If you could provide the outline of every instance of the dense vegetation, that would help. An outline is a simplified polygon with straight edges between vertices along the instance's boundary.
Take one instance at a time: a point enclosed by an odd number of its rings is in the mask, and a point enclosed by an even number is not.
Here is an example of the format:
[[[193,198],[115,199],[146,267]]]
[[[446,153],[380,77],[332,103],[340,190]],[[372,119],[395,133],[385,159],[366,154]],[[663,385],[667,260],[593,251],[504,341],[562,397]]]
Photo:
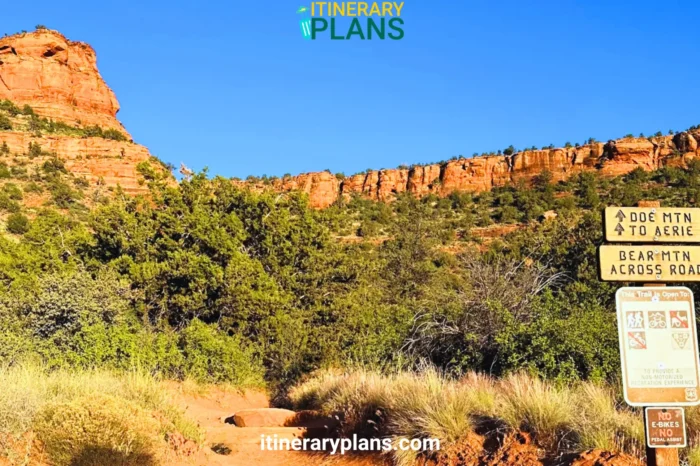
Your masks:
[[[167,376],[255,385],[268,381],[286,384],[317,368],[352,364],[408,366],[425,359],[453,373],[475,370],[499,375],[523,369],[552,379],[615,379],[618,365],[613,296],[616,286],[597,281],[595,250],[601,239],[600,211],[604,205],[633,205],[642,198],[660,199],[666,205],[695,205],[700,191],[700,163],[691,163],[688,169],[668,168],[649,173],[638,170],[617,179],[603,179],[585,172],[566,182],[555,183],[544,172],[531,187],[511,186],[480,194],[456,193],[444,199],[401,197],[389,205],[354,199],[322,211],[311,210],[302,194],[254,193],[234,186],[227,180],[199,174],[175,187],[165,185],[156,171],[142,167],[152,189],[150,198],[119,196],[99,201],[91,211],[73,209],[58,199],[50,205],[26,210],[16,198],[23,193],[5,183],[2,189],[7,234],[0,238],[0,360],[10,364],[36,357],[52,367],[141,367]],[[507,236],[490,242],[481,238],[484,228],[498,228],[509,222],[520,226]],[[35,186],[62,183],[60,166],[48,165]]]
[[[26,104],[21,108],[9,100],[0,100],[0,130],[4,131],[17,130],[21,129],[30,132],[36,136],[40,136],[44,133],[53,134],[61,134],[69,136],[85,138],[90,137],[97,137],[119,141],[126,141],[129,139],[121,132],[113,128],[104,129],[97,125],[88,126],[74,125],[70,125],[62,121],[57,121],[43,117],[39,117],[31,106]],[[16,119],[21,127],[16,128],[13,119]]]

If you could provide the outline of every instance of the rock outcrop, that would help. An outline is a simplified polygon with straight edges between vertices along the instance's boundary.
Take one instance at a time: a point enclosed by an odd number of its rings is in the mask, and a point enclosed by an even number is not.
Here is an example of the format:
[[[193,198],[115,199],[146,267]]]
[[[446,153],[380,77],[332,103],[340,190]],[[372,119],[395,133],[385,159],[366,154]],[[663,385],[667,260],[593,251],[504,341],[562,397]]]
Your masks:
[[[19,105],[29,104],[39,115],[73,124],[97,125],[106,129],[112,128],[127,133],[116,117],[119,107],[116,97],[99,74],[95,52],[91,46],[85,43],[71,41],[56,31],[45,29],[40,29],[34,32],[17,34],[0,39],[0,99],[8,99]]]
[[[606,176],[615,176],[627,173],[637,168],[649,171],[666,166],[682,166],[699,154],[700,128],[672,135],[647,138],[626,138],[610,141],[606,143],[594,142],[577,147],[570,147],[522,151],[509,156],[485,156],[452,160],[445,163],[375,171],[349,176],[338,183],[335,176],[328,172],[305,174],[271,182],[268,186],[279,191],[298,190],[308,193],[312,207],[323,208],[330,206],[340,198],[348,199],[356,195],[377,201],[390,202],[396,195],[406,192],[419,197],[431,194],[446,196],[454,192],[484,192],[496,187],[520,183],[530,184],[545,171],[550,173],[554,181],[564,180],[581,171],[597,171]]]
[[[74,175],[85,178],[94,186],[114,187],[119,186],[128,194],[138,194],[148,191],[143,179],[136,169],[138,164],[151,158],[147,149],[140,145],[98,138],[80,138],[48,135],[40,137],[24,132],[0,132],[0,144],[5,143],[11,152],[15,154],[11,159],[20,166],[43,164],[47,158],[56,154],[64,163],[65,168]],[[38,144],[46,155],[32,159],[26,155],[30,143]]]
[[[0,39],[0,100],[10,100],[17,110],[29,105],[31,113],[13,113],[5,108],[1,113],[3,118],[10,118],[11,128],[4,126],[0,132],[0,147],[4,150],[5,164],[25,167],[42,164],[47,157],[57,157],[62,160],[66,169],[74,175],[85,179],[94,187],[114,188],[120,186],[127,193],[135,194],[147,192],[147,186],[136,168],[140,163],[153,159],[146,148],[133,142],[123,126],[117,119],[119,104],[113,92],[102,79],[97,68],[95,51],[88,44],[71,41],[55,30],[39,29],[35,32],[17,34]],[[62,130],[49,130],[36,126],[34,113],[38,117],[63,124]],[[101,131],[114,129],[119,137],[87,137],[95,134],[94,125]],[[42,148],[41,156],[28,154],[32,145]],[[317,185],[299,185],[299,189],[318,191]],[[152,165],[157,171],[162,168],[157,162]]]

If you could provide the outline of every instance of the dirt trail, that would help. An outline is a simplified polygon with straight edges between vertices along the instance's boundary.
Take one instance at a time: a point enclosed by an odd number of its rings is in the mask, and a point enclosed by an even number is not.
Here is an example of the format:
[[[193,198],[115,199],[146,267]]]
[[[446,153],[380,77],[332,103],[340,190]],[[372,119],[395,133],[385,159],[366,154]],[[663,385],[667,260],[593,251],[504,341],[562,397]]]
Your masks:
[[[388,459],[379,455],[358,457],[288,451],[262,451],[260,443],[262,434],[291,440],[306,437],[323,437],[326,430],[318,427],[237,427],[224,421],[242,410],[270,408],[266,395],[259,393],[235,394],[214,389],[206,394],[199,395],[184,393],[181,386],[173,384],[171,387],[175,404],[184,408],[188,417],[198,423],[206,431],[204,445],[199,449],[192,449],[193,454],[166,461],[168,466],[198,466],[202,465],[227,466],[390,466]],[[418,463],[433,466],[542,466],[546,465],[567,466],[643,466],[640,460],[624,455],[597,450],[571,455],[556,461],[539,459],[540,452],[526,433],[510,435],[488,448],[484,437],[474,434],[463,444],[439,453],[437,458]]]
[[[184,393],[173,385],[174,402],[185,409],[188,417],[198,423],[205,431],[205,441],[202,449],[192,456],[179,458],[167,463],[176,466],[197,466],[201,465],[224,466],[356,466],[382,466],[386,464],[381,458],[338,456],[289,451],[262,451],[260,445],[261,435],[266,435],[289,439],[302,438],[308,433],[305,427],[237,427],[224,421],[238,411],[249,409],[269,408],[268,398],[263,393],[249,393],[242,395],[214,390],[202,395]],[[221,453],[215,452],[213,447]]]

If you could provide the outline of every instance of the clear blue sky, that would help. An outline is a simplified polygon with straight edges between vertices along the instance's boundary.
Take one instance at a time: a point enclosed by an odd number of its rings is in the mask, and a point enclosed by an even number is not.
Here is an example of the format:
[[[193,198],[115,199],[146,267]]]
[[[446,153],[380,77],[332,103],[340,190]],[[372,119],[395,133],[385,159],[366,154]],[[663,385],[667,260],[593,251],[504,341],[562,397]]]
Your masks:
[[[695,0],[636,1],[588,0],[571,1],[407,0],[403,11],[406,35],[403,41],[304,41],[300,34],[296,9],[311,2],[303,0],[199,1],[95,1],[87,2],[34,0],[14,3],[0,14],[0,32],[13,33],[42,23],[74,39],[89,42],[97,51],[99,69],[123,106],[118,116],[137,140],[163,160],[227,176],[276,175],[328,169],[349,174],[363,170],[447,159],[455,155],[523,146],[571,143],[593,137],[600,140],[623,135],[682,129],[700,122],[700,37],[697,31],[700,4]]]

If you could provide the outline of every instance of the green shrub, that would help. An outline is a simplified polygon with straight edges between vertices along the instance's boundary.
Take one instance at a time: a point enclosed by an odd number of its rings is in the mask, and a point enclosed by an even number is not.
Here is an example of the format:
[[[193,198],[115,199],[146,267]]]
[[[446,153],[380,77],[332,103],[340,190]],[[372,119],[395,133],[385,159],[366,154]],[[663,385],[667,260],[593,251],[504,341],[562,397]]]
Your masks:
[[[21,208],[20,204],[10,198],[8,194],[4,192],[0,192],[0,210],[12,213],[20,212]]]
[[[28,155],[30,158],[34,158],[42,155],[43,153],[42,147],[36,142],[30,142],[28,148]]]
[[[9,100],[0,100],[0,110],[7,112],[10,116],[16,116],[20,114],[21,112],[19,108],[12,102]]]
[[[2,191],[8,195],[12,200],[22,200],[23,198],[22,190],[18,186],[13,183],[7,183],[2,187]]]
[[[5,115],[0,114],[0,130],[7,131],[11,131],[13,128],[11,120]]]
[[[123,322],[129,306],[129,288],[115,276],[111,274],[95,278],[84,272],[45,274],[27,288],[18,288],[8,302],[17,313],[25,318],[27,327],[33,334],[46,338],[51,337],[59,343],[66,342],[85,326],[101,323],[112,324]]]
[[[29,229],[29,219],[24,215],[20,213],[14,213],[9,215],[7,219],[7,230],[11,233],[20,235],[26,233]]]
[[[0,162],[0,178],[4,179],[11,178],[12,174],[6,163],[2,162]]]
[[[67,173],[64,162],[60,158],[54,157],[49,160],[45,161],[42,165],[42,171],[48,175],[59,173]]]
[[[246,347],[240,338],[229,336],[217,330],[215,326],[204,324],[195,318],[181,333],[180,347],[184,358],[186,375],[202,382],[220,382],[229,381],[239,386],[249,386],[262,385],[264,370],[251,349]]]
[[[11,168],[10,166],[10,171],[11,177],[19,179],[25,179],[28,177],[28,173],[26,168],[24,167],[16,166],[12,166]]]
[[[88,188],[90,184],[88,180],[83,176],[84,177],[75,178],[74,181],[75,186],[81,189],[83,189]]]
[[[79,192],[73,189],[66,183],[59,181],[55,181],[51,184],[50,189],[52,199],[56,206],[60,208],[68,208],[77,201],[82,198],[82,194]]]
[[[23,189],[25,193],[39,193],[43,192],[43,189],[41,185],[37,183],[32,181],[32,182],[26,184]]]
[[[127,137],[124,134],[117,130],[113,129],[106,129],[108,130],[104,130],[102,136],[103,138],[118,141],[127,141]]]

